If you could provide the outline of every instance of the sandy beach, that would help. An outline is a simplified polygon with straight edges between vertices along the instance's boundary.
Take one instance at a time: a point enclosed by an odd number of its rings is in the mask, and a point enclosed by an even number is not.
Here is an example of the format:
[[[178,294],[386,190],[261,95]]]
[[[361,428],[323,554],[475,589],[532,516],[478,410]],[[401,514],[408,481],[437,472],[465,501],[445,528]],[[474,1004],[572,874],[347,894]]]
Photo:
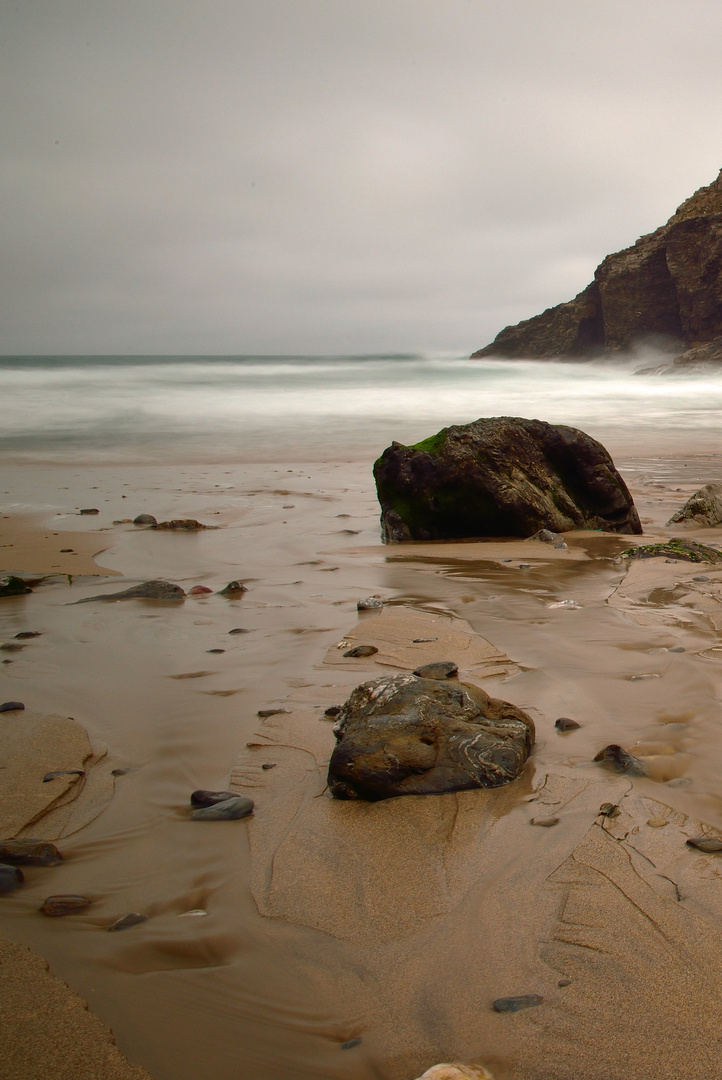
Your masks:
[[[0,601],[3,648],[0,700],[23,702],[25,709],[0,714],[2,836],[53,840],[65,857],[58,867],[25,867],[25,886],[0,900],[0,934],[44,958],[103,1024],[111,1027],[131,1077],[142,1067],[156,1080],[185,1080],[211,1070],[218,1079],[412,1080],[440,1060],[484,1063],[498,1080],[645,1080],[649,1076],[709,1079],[722,1065],[717,1037],[719,857],[686,847],[686,838],[721,830],[718,647],[722,570],[686,562],[617,560],[630,538],[592,533],[566,534],[566,551],[533,541],[380,545],[376,501],[368,463],[57,466],[19,463],[3,468],[0,569],[25,575],[34,592]],[[438,659],[456,661],[460,677],[530,712],[537,726],[537,744],[520,780],[502,789],[361,803],[336,803],[325,791],[326,766],[334,741],[326,710],[366,679]],[[665,521],[701,484],[721,478],[713,457],[624,458],[616,456],[644,523],[645,541],[677,534],[722,544],[722,529],[665,529]],[[191,822],[187,799],[194,788],[229,788],[256,801],[251,819],[214,823]],[[178,602],[147,600],[78,603],[154,578],[213,590]],[[592,760],[610,742],[625,746],[648,765],[647,777],[622,776]],[[46,896],[79,892],[93,901],[84,914],[50,920],[37,912]],[[213,528],[191,533],[163,532],[132,525],[139,512],[164,520],[192,517]],[[495,998],[538,993],[543,1004],[510,1016],[492,1011]],[[107,933],[107,926],[133,910],[149,919],[121,933]],[[342,643],[376,645],[373,658],[344,659]],[[373,594],[385,601],[381,611],[357,612],[356,601]],[[12,954],[42,995],[42,973]],[[248,590],[232,599],[218,593],[233,578]],[[21,998],[2,996],[9,1018],[22,1013]],[[561,715],[582,725],[563,735],[553,725]],[[529,824],[543,813],[560,819],[549,829]],[[607,801],[621,808],[613,819],[598,816]],[[33,1075],[54,1076],[47,1056]],[[48,771],[82,770],[44,782]],[[6,1076],[23,1074],[15,1057]]]

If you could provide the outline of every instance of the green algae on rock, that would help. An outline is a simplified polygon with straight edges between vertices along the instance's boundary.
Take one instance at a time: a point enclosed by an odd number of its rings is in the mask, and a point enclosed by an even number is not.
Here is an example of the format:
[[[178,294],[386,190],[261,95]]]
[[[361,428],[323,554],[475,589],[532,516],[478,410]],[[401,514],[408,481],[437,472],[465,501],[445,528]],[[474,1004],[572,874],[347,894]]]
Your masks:
[[[599,529],[612,532],[636,534],[642,531],[631,496],[605,447],[583,432],[571,427],[515,417],[491,417],[449,427],[411,447],[394,442],[373,465],[381,512],[382,535],[388,541],[455,539],[486,536],[527,537],[544,529],[554,533],[575,529]]]
[[[620,553],[619,558],[626,558],[647,559],[657,557],[664,557],[672,559],[697,563],[715,563],[722,562],[722,552],[709,546],[696,541],[678,538],[672,539],[656,543],[629,547]]]

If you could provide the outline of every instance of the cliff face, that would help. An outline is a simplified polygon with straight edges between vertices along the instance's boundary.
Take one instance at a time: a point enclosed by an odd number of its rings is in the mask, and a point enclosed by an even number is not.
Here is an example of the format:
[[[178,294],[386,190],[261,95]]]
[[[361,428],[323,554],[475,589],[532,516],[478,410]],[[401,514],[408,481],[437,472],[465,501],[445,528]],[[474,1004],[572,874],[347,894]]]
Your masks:
[[[722,169],[716,180],[687,199],[664,226],[639,239],[633,246],[606,257],[595,271],[593,282],[573,299],[501,331],[493,343],[472,354],[472,358],[497,357],[539,359],[563,358],[584,359],[599,354],[624,350],[643,341],[664,339],[676,343],[683,349],[703,345],[722,336]]]

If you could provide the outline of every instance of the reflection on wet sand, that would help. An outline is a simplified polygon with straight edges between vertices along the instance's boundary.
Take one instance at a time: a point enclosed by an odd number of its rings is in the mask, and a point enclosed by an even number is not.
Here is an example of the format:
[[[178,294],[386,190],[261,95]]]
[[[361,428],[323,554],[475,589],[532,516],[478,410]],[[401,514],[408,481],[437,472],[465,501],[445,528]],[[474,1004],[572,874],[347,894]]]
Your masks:
[[[614,561],[627,538],[569,534],[567,551],[521,542],[384,548],[378,543],[377,508],[365,466],[327,467],[285,468],[255,465],[230,469],[76,468],[67,502],[85,506],[90,488],[102,513],[94,519],[61,519],[58,527],[101,531],[110,592],[155,577],[215,590],[172,605],[146,600],[75,606],[75,601],[99,594],[98,579],[47,578],[30,596],[1,601],[2,640],[31,629],[43,633],[1,667],[2,699],[24,699],[27,714],[73,717],[115,785],[102,813],[63,834],[61,866],[28,869],[24,888],[2,899],[0,930],[38,951],[114,1030],[121,1049],[159,1080],[185,1080],[210,1070],[219,1080],[301,1078],[410,1080],[438,1060],[483,1061],[499,1080],[578,1080],[602,1080],[679,1074],[706,1079],[720,1071],[713,1008],[719,989],[717,856],[687,847],[685,839],[721,829],[718,636],[720,571],[678,563]],[[362,804],[334,802],[323,789],[333,738],[325,708],[340,704],[359,681],[417,663],[453,659],[468,678],[533,715],[538,743],[520,781],[502,789]],[[670,535],[662,525],[700,483],[716,479],[708,459],[621,464],[650,537]],[[230,784],[257,804],[251,821],[191,822],[187,798],[197,787],[226,788]],[[127,515],[131,488],[133,512],[211,520],[221,528],[198,534],[159,534],[112,522]],[[93,899],[87,913],[58,921],[36,913],[47,894],[79,892]],[[647,777],[624,776],[592,758],[608,744],[618,744],[646,763]],[[52,467],[10,469],[8,485],[29,483],[48,504],[59,487]],[[544,1004],[511,1016],[490,1009],[495,998],[532,993]],[[375,612],[356,614],[359,597],[380,595],[390,629],[373,638]],[[370,658],[344,659],[338,643],[368,643],[380,650]],[[103,931],[131,910],[150,918],[116,935]],[[235,577],[249,588],[238,600],[217,595]],[[43,772],[71,767],[59,758],[42,762]],[[688,535],[722,541],[722,530],[708,529]],[[561,716],[581,725],[564,733],[554,727]],[[559,819],[548,828],[532,828],[532,818]],[[613,817],[598,816],[605,802],[620,808]],[[41,767],[26,760],[14,775]],[[261,721],[258,711],[287,708]]]

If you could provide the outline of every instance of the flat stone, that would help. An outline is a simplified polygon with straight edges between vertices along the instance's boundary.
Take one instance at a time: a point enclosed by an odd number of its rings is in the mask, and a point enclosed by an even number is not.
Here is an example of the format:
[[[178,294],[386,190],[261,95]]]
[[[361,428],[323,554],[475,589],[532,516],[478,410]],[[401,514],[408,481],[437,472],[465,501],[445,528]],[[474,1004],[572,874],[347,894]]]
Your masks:
[[[191,805],[196,808],[201,807],[207,807],[237,797],[237,793],[229,791],[218,791],[203,789],[199,789],[192,792],[190,799]]]
[[[42,783],[48,783],[62,776],[73,775],[80,777],[86,776],[84,770],[54,770],[45,774]]]
[[[702,836],[687,839],[686,845],[707,853],[714,853],[722,851],[722,838]]]
[[[184,600],[186,595],[181,586],[159,579],[148,581],[121,591],[109,594],[101,594],[79,600],[77,604],[96,601],[110,602],[122,600],[133,599]]]
[[[0,704],[0,713],[12,711],[22,711],[25,709],[25,705],[21,702],[11,701]]]
[[[0,643],[0,651],[7,652],[19,652],[23,650],[26,646],[17,642],[13,642]]]
[[[243,628],[233,628],[227,632],[231,635],[243,634],[251,632],[250,630]]]
[[[219,591],[218,595],[229,596],[229,597],[241,595],[247,591],[246,587],[238,580],[233,580],[226,585],[223,589]]]
[[[153,526],[157,525],[157,519],[152,515],[144,513],[138,515],[134,518],[132,523],[138,526],[145,525],[149,525]]]
[[[611,764],[617,772],[621,772],[628,775],[643,776],[647,775],[647,769],[641,761],[616,744],[610,744],[593,757],[595,762],[603,762]]]
[[[6,840],[0,842],[0,861],[17,865],[49,866],[56,865],[62,861],[62,856],[55,845],[51,842],[32,840]]]
[[[224,801],[192,811],[191,818],[195,820],[235,820],[243,818],[252,813],[254,804],[251,799],[240,796],[235,796]]]
[[[450,661],[440,661],[424,665],[414,670],[414,675],[419,677],[440,680],[446,679],[455,676],[458,672],[458,666],[454,663]]]
[[[558,717],[554,725],[558,731],[563,732],[579,729],[582,726],[576,721],[567,717]]]
[[[118,919],[107,928],[109,932],[123,931],[132,927],[140,924],[148,920],[148,916],[137,912],[132,912]]]
[[[359,645],[343,653],[343,657],[359,658],[371,656],[379,652],[377,647],[370,645]]]
[[[557,817],[554,816],[550,817],[544,817],[538,818],[536,817],[531,819],[531,824],[536,826],[547,827],[551,827],[557,824],[561,820]]]
[[[611,818],[618,816],[621,812],[619,806],[616,804],[605,802],[599,807],[599,815]]]
[[[39,910],[45,915],[51,917],[61,917],[74,914],[79,914],[87,910],[91,905],[92,901],[86,897],[78,894],[60,894],[47,897]]]
[[[378,597],[372,596],[359,600],[357,603],[357,610],[369,610],[378,609],[383,607],[383,601]]]
[[[653,828],[661,828],[667,826],[669,823],[668,819],[661,817],[653,817],[647,820],[647,825]]]
[[[354,1048],[362,1043],[362,1038],[352,1038],[354,1039],[347,1040],[341,1044],[341,1050],[349,1050]]]
[[[157,523],[152,527],[158,530],[193,531],[197,531],[209,528],[195,519],[173,519],[171,520]]]
[[[30,639],[42,636],[42,632],[36,631],[26,631],[24,632],[20,632],[14,635],[15,639],[21,640]]]
[[[544,1000],[542,996],[535,994],[529,994],[512,997],[499,998],[494,1001],[492,1007],[497,1013],[514,1013],[532,1007],[541,1005]]]
[[[281,707],[271,707],[273,708],[262,709],[257,711],[257,716],[261,718],[267,718],[279,714],[285,714],[289,713],[289,710]]]

